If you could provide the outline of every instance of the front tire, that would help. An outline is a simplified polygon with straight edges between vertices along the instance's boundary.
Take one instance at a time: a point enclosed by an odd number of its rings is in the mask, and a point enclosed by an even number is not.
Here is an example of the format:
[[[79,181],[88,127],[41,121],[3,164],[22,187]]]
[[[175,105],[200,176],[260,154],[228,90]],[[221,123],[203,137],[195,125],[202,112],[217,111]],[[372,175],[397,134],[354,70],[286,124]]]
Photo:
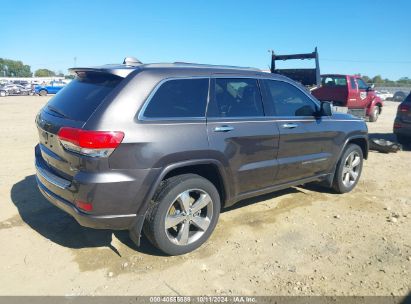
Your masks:
[[[0,91],[0,97],[5,97],[6,96],[6,92],[4,91]]]
[[[358,182],[361,175],[363,163],[363,156],[362,149],[358,145],[354,144],[348,144],[341,157],[337,165],[333,183],[333,189],[338,193],[345,193],[349,192],[354,189],[354,188]]]
[[[372,113],[371,112],[370,119],[369,117],[370,122],[376,122],[378,119],[380,112],[380,108],[377,106],[375,106]]]
[[[155,247],[170,255],[180,255],[193,251],[202,245],[209,237],[213,231],[217,223],[220,211],[220,196],[215,186],[208,180],[198,175],[192,174],[183,174],[163,181],[153,198],[147,214],[143,229],[145,235]]]
[[[45,90],[40,90],[39,93],[40,96],[46,96],[47,95],[47,91]]]

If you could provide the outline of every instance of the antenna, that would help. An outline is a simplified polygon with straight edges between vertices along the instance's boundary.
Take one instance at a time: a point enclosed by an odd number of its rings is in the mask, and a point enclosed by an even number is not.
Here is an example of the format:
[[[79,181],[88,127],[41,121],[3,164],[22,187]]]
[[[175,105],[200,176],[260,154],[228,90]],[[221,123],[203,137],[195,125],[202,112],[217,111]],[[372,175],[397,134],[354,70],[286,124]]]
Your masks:
[[[126,57],[123,62],[123,64],[128,65],[134,66],[142,64],[143,63],[134,57]]]

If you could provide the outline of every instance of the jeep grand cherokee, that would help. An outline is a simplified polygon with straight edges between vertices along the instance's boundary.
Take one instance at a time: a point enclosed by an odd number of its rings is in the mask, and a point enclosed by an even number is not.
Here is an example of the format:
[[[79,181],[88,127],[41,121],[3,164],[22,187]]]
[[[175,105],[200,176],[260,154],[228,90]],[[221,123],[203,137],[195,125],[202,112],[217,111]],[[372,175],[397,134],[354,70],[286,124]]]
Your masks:
[[[367,127],[363,121],[347,114],[332,113],[330,104],[318,101],[302,87],[286,77],[262,72],[256,69],[179,63],[165,64],[144,64],[128,59],[123,64],[70,69],[77,77],[41,109],[36,119],[40,142],[35,149],[38,188],[50,202],[70,214],[82,225],[87,227],[129,230],[131,239],[139,244],[142,232],[156,246],[167,254],[176,255],[191,252],[206,241],[216,226],[221,208],[228,207],[241,200],[277,190],[310,182],[318,182],[333,188],[336,193],[350,192],[360,179],[363,162],[368,152]]]

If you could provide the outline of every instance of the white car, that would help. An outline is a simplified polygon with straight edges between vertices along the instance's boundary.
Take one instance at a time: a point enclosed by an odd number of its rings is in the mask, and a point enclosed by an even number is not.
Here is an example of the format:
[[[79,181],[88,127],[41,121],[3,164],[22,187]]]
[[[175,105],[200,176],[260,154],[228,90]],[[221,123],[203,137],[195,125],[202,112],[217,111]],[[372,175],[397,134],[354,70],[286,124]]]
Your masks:
[[[379,91],[376,91],[376,95],[382,99],[383,100],[385,100],[392,99],[394,94],[390,92],[387,90],[383,90]]]

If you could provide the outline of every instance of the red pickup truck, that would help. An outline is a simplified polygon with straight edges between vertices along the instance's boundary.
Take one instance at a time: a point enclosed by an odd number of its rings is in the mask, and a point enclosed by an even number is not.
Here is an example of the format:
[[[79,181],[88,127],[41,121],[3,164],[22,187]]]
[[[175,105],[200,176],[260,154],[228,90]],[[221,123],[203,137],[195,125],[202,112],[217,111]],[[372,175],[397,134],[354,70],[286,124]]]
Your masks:
[[[361,77],[349,75],[327,74],[325,75],[321,75],[321,86],[311,91],[312,94],[318,99],[322,101],[331,101],[335,106],[348,108],[348,113],[361,117],[368,116],[371,122],[375,122],[381,113],[383,105],[383,101],[377,96],[372,87],[367,84]]]

